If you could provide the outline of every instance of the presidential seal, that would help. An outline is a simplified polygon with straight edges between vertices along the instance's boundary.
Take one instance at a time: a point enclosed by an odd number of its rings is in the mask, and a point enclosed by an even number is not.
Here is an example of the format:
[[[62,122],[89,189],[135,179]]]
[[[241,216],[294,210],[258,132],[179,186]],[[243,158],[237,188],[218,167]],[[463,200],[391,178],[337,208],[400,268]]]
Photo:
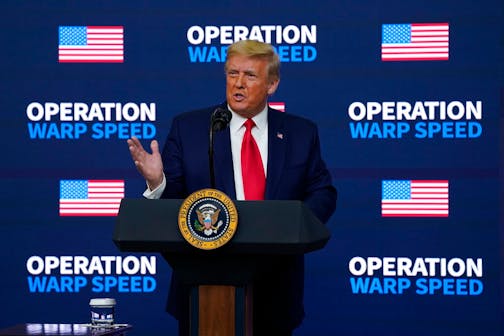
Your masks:
[[[198,249],[210,250],[218,248],[230,241],[236,231],[238,219],[236,207],[230,198],[225,194],[215,189],[203,189],[193,193],[186,198],[182,204],[179,211],[178,222],[180,231],[185,240]]]

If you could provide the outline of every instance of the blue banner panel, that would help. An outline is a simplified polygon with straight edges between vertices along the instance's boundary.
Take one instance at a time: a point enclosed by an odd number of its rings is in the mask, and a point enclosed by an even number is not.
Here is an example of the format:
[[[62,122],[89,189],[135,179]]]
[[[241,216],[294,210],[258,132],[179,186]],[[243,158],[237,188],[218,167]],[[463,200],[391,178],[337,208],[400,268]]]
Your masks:
[[[132,162],[125,139],[136,135],[146,147],[154,138],[163,145],[175,114],[221,103],[225,100],[224,63],[228,46],[239,39],[254,39],[273,44],[282,62],[280,86],[269,102],[288,113],[312,119],[318,126],[323,156],[338,191],[337,210],[327,225],[333,236],[324,249],[306,255],[305,284],[305,320],[293,335],[461,335],[496,336],[504,333],[503,252],[504,85],[503,2],[497,0],[469,1],[311,1],[241,2],[191,0],[180,3],[156,0],[143,2],[107,1],[6,1],[1,2],[0,39],[0,129],[5,141],[0,169],[2,254],[0,295],[5,306],[0,317],[0,329],[20,323],[90,323],[89,299],[99,297],[117,299],[116,321],[133,325],[131,335],[175,335],[178,322],[165,311],[172,269],[159,254],[121,253],[111,240],[121,198],[141,198],[146,184]]]

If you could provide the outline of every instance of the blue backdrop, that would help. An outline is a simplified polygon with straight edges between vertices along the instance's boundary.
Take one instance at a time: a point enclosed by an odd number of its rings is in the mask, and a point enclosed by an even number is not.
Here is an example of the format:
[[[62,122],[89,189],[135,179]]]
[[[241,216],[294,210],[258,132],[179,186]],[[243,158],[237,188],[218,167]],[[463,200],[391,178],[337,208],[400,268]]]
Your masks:
[[[4,141],[0,171],[2,255],[0,263],[2,310],[0,328],[23,322],[88,323],[90,297],[113,297],[117,299],[117,321],[134,324],[133,335],[175,334],[176,323],[164,310],[171,270],[158,255],[120,253],[111,240],[116,217],[97,214],[62,216],[59,211],[66,196],[61,181],[124,180],[124,197],[140,198],[145,186],[131,161],[125,139],[134,132],[147,145],[153,137],[163,143],[174,114],[223,102],[225,93],[222,57],[231,40],[242,37],[264,40],[276,46],[282,58],[281,83],[271,101],[285,104],[285,112],[309,117],[319,125],[323,154],[339,192],[338,209],[328,224],[332,237],[325,249],[307,255],[305,302],[307,316],[295,335],[501,335],[503,330],[502,258],[503,76],[504,53],[503,2],[498,0],[469,1],[266,1],[230,2],[187,1],[180,3],[161,1],[109,1],[2,1],[0,26],[0,127]],[[62,62],[57,53],[64,49],[59,27],[84,27],[118,27],[124,31],[108,52],[123,50],[123,57],[114,63],[107,59]],[[397,214],[391,218],[382,213],[382,205],[392,198],[414,198],[414,184],[441,181],[448,185],[436,194],[447,203],[443,217],[426,207],[424,214]],[[382,60],[382,43],[389,43],[383,32],[395,24],[400,44],[413,59]],[[448,33],[427,32],[427,39],[439,44],[429,48],[415,40],[416,30],[426,24],[449,26]],[[136,269],[135,265],[154,260],[155,271]],[[404,190],[388,190],[396,181],[408,181]],[[440,49],[440,60],[431,60],[434,47]],[[137,108],[148,112],[145,120],[135,113]]]

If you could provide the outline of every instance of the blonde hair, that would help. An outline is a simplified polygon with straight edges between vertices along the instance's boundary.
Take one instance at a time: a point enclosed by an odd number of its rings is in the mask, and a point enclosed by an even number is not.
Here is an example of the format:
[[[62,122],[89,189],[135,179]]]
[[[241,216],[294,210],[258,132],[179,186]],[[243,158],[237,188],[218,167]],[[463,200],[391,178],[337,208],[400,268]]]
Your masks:
[[[254,40],[241,40],[232,44],[228,47],[225,65],[225,70],[227,71],[228,64],[228,60],[231,56],[238,55],[249,56],[247,57],[267,59],[268,63],[268,75],[270,79],[280,79],[280,62],[279,57],[272,45],[262,42]]]

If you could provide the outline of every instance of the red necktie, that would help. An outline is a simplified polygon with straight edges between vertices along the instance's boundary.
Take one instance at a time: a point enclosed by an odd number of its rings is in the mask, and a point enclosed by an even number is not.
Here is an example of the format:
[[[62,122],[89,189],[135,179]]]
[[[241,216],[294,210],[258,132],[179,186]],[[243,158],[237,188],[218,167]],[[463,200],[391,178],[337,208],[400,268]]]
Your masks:
[[[251,131],[255,124],[252,119],[248,119],[244,124],[246,128],[242,143],[241,152],[241,161],[243,185],[244,189],[245,200],[264,200],[265,184],[265,176],[264,169],[259,149],[256,142],[253,137]]]

